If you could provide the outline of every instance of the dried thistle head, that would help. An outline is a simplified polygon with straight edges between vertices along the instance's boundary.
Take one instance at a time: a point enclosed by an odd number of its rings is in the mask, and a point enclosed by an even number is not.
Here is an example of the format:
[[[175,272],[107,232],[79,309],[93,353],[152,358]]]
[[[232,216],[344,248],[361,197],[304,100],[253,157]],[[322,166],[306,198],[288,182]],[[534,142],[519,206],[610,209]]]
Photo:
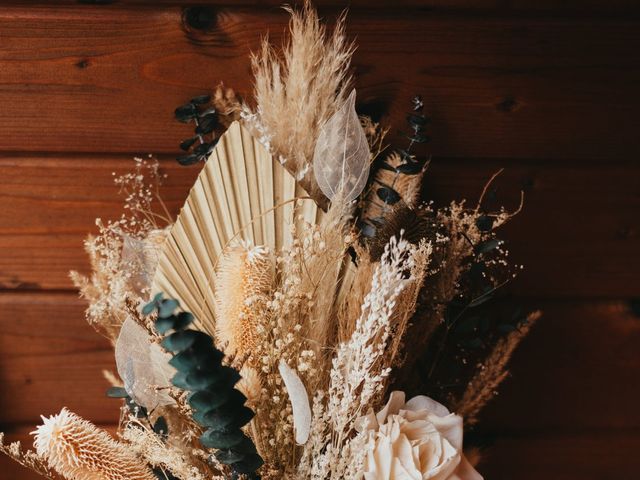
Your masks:
[[[98,428],[65,408],[59,413],[48,418],[42,417],[44,423],[34,432],[35,436],[34,445],[39,456],[46,459],[50,467],[67,479],[72,480],[154,480],[155,478],[150,469],[123,444],[116,441],[105,431]]]
[[[258,313],[266,301],[273,284],[273,266],[268,250],[263,246],[251,247],[244,244],[231,248],[224,252],[218,264],[216,284],[215,301],[217,338],[221,345],[225,345],[225,353],[236,358],[250,358],[259,339],[257,332],[258,320]]]

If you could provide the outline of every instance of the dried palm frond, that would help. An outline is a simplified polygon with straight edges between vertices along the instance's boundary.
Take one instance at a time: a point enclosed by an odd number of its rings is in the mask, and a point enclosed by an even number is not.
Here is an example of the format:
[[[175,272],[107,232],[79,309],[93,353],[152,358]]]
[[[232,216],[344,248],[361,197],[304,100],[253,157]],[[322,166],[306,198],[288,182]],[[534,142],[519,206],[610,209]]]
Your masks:
[[[344,15],[340,16],[330,37],[310,2],[306,1],[300,12],[286,7],[291,16],[289,28],[290,36],[278,53],[265,38],[261,50],[252,56],[253,71],[255,79],[254,95],[257,106],[257,120],[265,129],[272,152],[277,156],[318,204],[326,209],[327,201],[315,182],[310,165],[321,126],[343,105],[348,95],[351,78],[348,72],[351,58],[355,48],[345,37]]]
[[[306,222],[313,225],[321,219],[322,213],[290,173],[238,122],[234,122],[220,139],[193,186],[182,210],[171,229],[160,256],[152,287],[152,293],[164,292],[168,296],[176,299],[197,318],[198,327],[212,335],[216,333],[215,294],[217,287],[215,274],[225,249],[241,240],[253,245],[262,245],[275,254],[293,242],[291,227]]]

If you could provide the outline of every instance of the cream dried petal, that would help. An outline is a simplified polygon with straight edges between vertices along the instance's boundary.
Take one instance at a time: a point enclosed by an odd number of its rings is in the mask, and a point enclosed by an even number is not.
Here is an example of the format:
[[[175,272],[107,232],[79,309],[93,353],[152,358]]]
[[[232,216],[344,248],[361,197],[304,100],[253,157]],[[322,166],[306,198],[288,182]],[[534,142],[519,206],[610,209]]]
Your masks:
[[[463,418],[454,414],[449,414],[449,415],[442,417],[435,415],[429,415],[428,419],[435,427],[441,435],[447,439],[456,450],[462,451],[463,445]]]
[[[424,396],[417,396],[407,401],[403,408],[404,410],[408,410],[414,412],[425,411],[442,417],[450,414],[449,410],[445,406],[434,400],[428,397]]]
[[[295,371],[288,366],[284,361],[280,360],[279,365],[279,372],[284,382],[291,401],[294,421],[295,437],[296,443],[303,446],[307,441],[310,433],[311,425],[311,411],[307,392],[303,383]]]

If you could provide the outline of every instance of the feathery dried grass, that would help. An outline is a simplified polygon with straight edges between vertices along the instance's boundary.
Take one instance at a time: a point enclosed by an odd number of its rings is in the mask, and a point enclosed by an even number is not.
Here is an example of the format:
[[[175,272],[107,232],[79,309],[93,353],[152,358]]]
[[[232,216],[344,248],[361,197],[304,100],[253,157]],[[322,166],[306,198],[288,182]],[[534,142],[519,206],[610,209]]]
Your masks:
[[[91,267],[91,274],[86,276],[74,271],[70,271],[70,277],[82,297],[88,301],[89,305],[86,311],[86,319],[97,331],[115,343],[122,324],[128,315],[127,302],[132,301],[137,304],[147,296],[150,281],[157,264],[160,249],[168,232],[162,226],[170,223],[169,213],[165,211],[164,215],[153,213],[152,202],[157,201],[164,207],[159,195],[162,176],[159,171],[159,165],[156,159],[146,160],[136,158],[133,172],[115,178],[114,182],[120,189],[124,197],[124,212],[119,220],[104,222],[100,219],[95,220],[99,231],[97,236],[90,235],[85,241],[85,249],[89,256]]]
[[[41,476],[50,480],[56,480],[60,478],[46,463],[45,459],[39,456],[31,450],[23,451],[20,442],[16,441],[9,444],[4,444],[4,433],[0,432],[0,452],[6,455],[14,461],[40,475]]]
[[[379,262],[373,262],[367,250],[359,244],[355,244],[354,247],[358,261],[357,267],[351,263],[349,273],[352,278],[349,283],[345,285],[345,289],[338,301],[339,307],[337,312],[338,324],[338,330],[337,343],[340,344],[348,341],[351,337],[354,331],[361,312],[364,300],[371,290],[371,280]]]
[[[406,353],[408,366],[401,373],[400,383],[407,383],[410,376],[420,374],[411,367],[424,352],[435,331],[442,324],[445,308],[460,292],[460,278],[469,267],[469,260],[475,256],[474,245],[480,244],[487,234],[479,229],[477,221],[484,214],[477,209],[473,210],[466,208],[464,202],[452,202],[449,207],[436,211],[433,223],[436,228],[430,229],[431,240],[434,247],[433,256],[433,274],[420,292],[419,305],[414,316],[409,333],[412,339],[411,344],[407,344]],[[508,221],[514,215],[502,210],[494,214],[494,229]],[[500,259],[500,264],[506,267],[506,260]]]
[[[349,242],[345,242],[349,218],[341,204],[334,204],[324,216],[320,225],[311,225],[301,220],[292,225],[293,242],[276,254],[277,280],[271,300],[259,314],[260,322],[257,330],[262,339],[256,347],[256,356],[261,362],[259,370],[262,389],[261,397],[255,408],[256,415],[251,425],[258,450],[267,463],[266,469],[284,476],[294,471],[298,456],[293,433],[292,412],[287,393],[278,369],[281,360],[296,371],[309,391],[314,391],[325,383],[330,369],[330,358],[335,340],[336,329],[335,300],[340,284],[340,274]]]
[[[457,414],[463,416],[467,425],[472,425],[478,422],[477,416],[481,410],[495,395],[498,387],[508,375],[507,364],[516,348],[542,314],[539,310],[529,314],[524,322],[515,330],[497,342],[488,358],[479,366],[476,374],[469,383],[462,397],[456,406],[455,410]]]
[[[197,466],[192,464],[190,458],[179,449],[167,444],[156,434],[144,425],[137,423],[135,424],[129,423],[122,434],[122,437],[127,443],[132,452],[152,466],[169,472],[177,478],[193,480],[217,479],[221,480],[226,477],[221,476],[210,476],[203,474]]]
[[[404,289],[397,297],[394,308],[394,313],[390,322],[392,330],[391,339],[386,354],[386,360],[391,367],[397,367],[401,365],[405,334],[409,325],[409,322],[415,311],[418,301],[419,294],[422,288],[429,269],[433,247],[430,243],[423,239],[413,251],[413,264],[410,272],[410,276]]]
[[[298,470],[299,478],[319,480],[350,478],[359,470],[365,450],[360,436],[354,435],[356,419],[372,407],[383,390],[385,380],[390,371],[389,359],[385,354],[391,332],[391,327],[397,299],[410,280],[406,273],[413,271],[415,247],[403,240],[393,238],[373,274],[370,291],[365,298],[353,333],[350,339],[338,347],[333,361],[328,392],[319,391],[314,399],[312,427],[309,440],[305,446]]]
[[[321,192],[309,167],[320,128],[343,104],[347,97],[351,77],[348,72],[351,58],[355,48],[353,43],[347,41],[345,33],[345,15],[340,16],[330,37],[310,2],[306,1],[303,8],[297,11],[287,7],[287,11],[291,14],[289,29],[290,36],[278,53],[265,38],[259,52],[252,55],[252,63],[255,80],[254,94],[257,105],[257,120],[266,130],[272,152],[281,158],[281,162],[299,181],[308,194],[322,206],[326,208],[327,200]]]

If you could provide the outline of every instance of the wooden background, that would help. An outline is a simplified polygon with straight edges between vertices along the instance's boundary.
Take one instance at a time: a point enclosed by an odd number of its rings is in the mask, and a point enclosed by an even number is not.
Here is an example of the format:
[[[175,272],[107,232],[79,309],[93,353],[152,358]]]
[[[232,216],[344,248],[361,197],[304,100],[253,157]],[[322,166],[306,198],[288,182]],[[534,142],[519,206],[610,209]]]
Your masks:
[[[498,183],[502,201],[514,208],[520,188],[526,189],[526,209],[501,234],[510,240],[512,259],[527,266],[510,292],[519,302],[545,310],[545,316],[516,355],[512,373],[475,434],[486,447],[480,468],[487,479],[582,479],[635,478],[640,467],[640,349],[640,319],[637,314],[640,291],[640,111],[640,7],[636,0],[352,0],[348,31],[359,43],[355,64],[360,109],[381,113],[400,128],[410,96],[421,93],[433,118],[433,161],[425,191],[439,202],[465,197],[475,202],[485,180],[500,166],[507,169]],[[101,369],[113,368],[112,349],[84,323],[83,308],[66,274],[71,269],[88,270],[81,240],[94,226],[95,217],[114,218],[122,203],[112,182],[112,172],[126,172],[134,155],[157,153],[169,178],[164,196],[175,212],[180,207],[198,170],[180,167],[173,161],[179,141],[190,132],[171,118],[175,106],[223,81],[243,93],[250,90],[248,53],[268,30],[277,41],[288,21],[275,0],[195,1],[165,2],[121,1],[51,2],[41,5],[5,0],[0,7],[0,398],[0,427],[11,438],[26,439],[41,414],[51,414],[66,406],[100,425],[112,426],[118,415],[118,402],[106,399]],[[33,479],[2,457],[0,479]],[[321,12],[331,19],[347,3],[339,0],[321,0]]]

